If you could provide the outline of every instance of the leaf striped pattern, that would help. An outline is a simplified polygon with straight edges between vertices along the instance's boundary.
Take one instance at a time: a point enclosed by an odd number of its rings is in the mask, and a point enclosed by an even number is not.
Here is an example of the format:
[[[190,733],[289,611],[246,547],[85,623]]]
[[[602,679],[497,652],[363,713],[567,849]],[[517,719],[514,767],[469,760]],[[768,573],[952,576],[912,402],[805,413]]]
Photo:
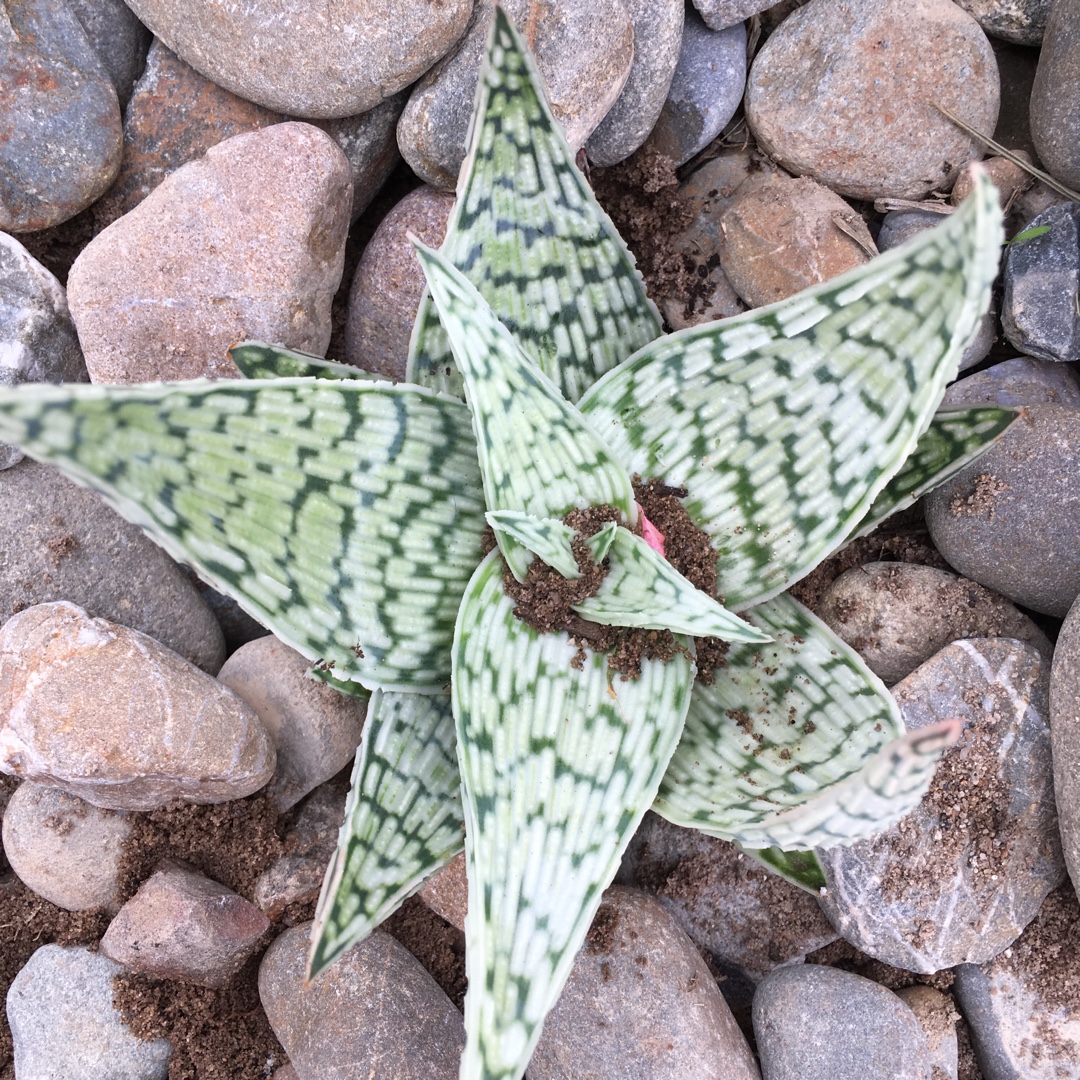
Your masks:
[[[484,507],[469,414],[462,404],[414,387],[306,380],[193,382],[139,386],[30,386],[0,392],[0,436],[97,491],[175,557],[192,564],[209,583],[237,599],[250,614],[306,657],[332,664],[336,677],[357,680],[371,688],[437,690],[446,685],[454,623],[462,594],[480,558]]]
[[[741,847],[744,854],[791,883],[814,895],[819,895],[826,886],[826,880],[822,866],[813,851],[784,851],[776,847],[758,849]]]
[[[466,1044],[460,1075],[476,1080],[522,1077],[546,1014],[556,1001],[605,889],[616,871],[621,854],[654,795],[679,734],[688,705],[694,668],[684,655],[665,665],[646,661],[638,681],[613,680],[603,655],[589,655],[581,672],[570,667],[577,648],[562,634],[538,635],[515,617],[501,586],[502,566],[495,551],[480,565],[463,602],[454,647],[453,699],[465,803],[468,882]]]
[[[375,692],[371,698],[336,851],[326,875],[316,912],[308,977],[314,977],[386,918],[433,872],[451,860],[463,846],[463,821],[453,719],[449,696]]]
[[[804,836],[788,822],[831,787],[853,778],[876,753],[905,732],[898,708],[880,680],[872,674],[856,653],[803,606],[784,594],[744,613],[746,619],[775,638],[771,644],[732,646],[709,686],[696,684],[683,738],[670,764],[654,809],[672,822],[755,848],[774,847],[803,849],[854,838],[850,829],[860,825],[868,834],[883,826],[870,817],[853,825],[838,807],[836,821],[813,819],[814,831]]]
[[[714,637],[733,642],[764,642],[770,639],[697,588],[642,539],[619,527],[609,551],[610,570],[596,593],[574,608],[578,614],[599,624],[650,629],[667,629],[676,633],[699,637]]]
[[[630,479],[606,447],[542,372],[532,363],[473,286],[439,254],[417,244],[418,253],[464,380],[475,432],[486,503],[489,510],[517,510],[539,518],[562,518],[569,510],[608,504],[622,511],[632,524],[637,513]],[[506,544],[507,533],[498,533],[499,545],[516,577],[523,577],[529,558],[520,546]]]
[[[984,176],[969,199],[940,226],[846,274],[775,305],[663,338],[600,380],[581,398],[580,410],[628,470],[689,488],[688,509],[718,549],[719,593],[737,610],[771,597],[810,571],[852,531],[890,478],[898,472],[928,424],[987,303],[997,267],[1002,232],[995,188]]]
[[[584,180],[545,98],[542,80],[517,31],[497,6],[486,63],[481,75],[469,153],[463,166],[464,178],[441,251],[479,290],[530,357],[573,403],[596,379],[660,334],[660,321],[626,247]],[[461,396],[462,390],[449,347],[429,299],[424,299],[414,328],[408,379]]]
[[[980,406],[965,408],[939,408],[927,430],[920,438],[913,453],[878,496],[857,528],[852,538],[866,535],[892,514],[913,504],[921,497],[959,472],[997,442],[1021,415],[1021,410],[997,406]]]
[[[505,532],[519,544],[554,569],[566,580],[578,580],[581,576],[572,548],[575,531],[560,520],[549,518],[538,518],[518,511],[504,510],[500,511],[489,511],[486,516],[488,522],[496,533]]]
[[[355,379],[389,384],[389,380],[350,365],[334,362],[321,357],[282,347],[253,341],[247,341],[231,346],[228,354],[246,379],[271,379],[308,377],[333,380]]]

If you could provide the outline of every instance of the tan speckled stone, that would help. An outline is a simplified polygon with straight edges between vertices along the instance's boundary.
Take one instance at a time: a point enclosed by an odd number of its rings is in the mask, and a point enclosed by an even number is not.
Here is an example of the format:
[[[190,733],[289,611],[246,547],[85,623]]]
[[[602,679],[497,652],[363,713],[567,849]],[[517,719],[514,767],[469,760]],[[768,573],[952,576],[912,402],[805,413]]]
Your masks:
[[[331,334],[330,306],[341,277],[352,198],[351,166],[331,137],[308,124],[289,122],[231,137],[170,175],[136,207],[98,235],[76,259],[68,279],[68,300],[92,382],[130,382],[238,376],[226,349],[244,338],[268,341],[310,353],[324,354]]]
[[[418,306],[426,288],[426,280],[407,235],[410,231],[429,246],[437,248],[442,244],[454,199],[450,194],[425,185],[409,193],[383,219],[365,249],[357,269],[350,292],[345,333],[346,361],[367,371],[381,374],[396,381],[405,380],[410,339]]]
[[[14,616],[0,628],[0,771],[56,786],[99,807],[148,811],[178,797],[194,803],[215,803],[243,797],[261,788],[272,776],[276,759],[273,744],[256,714],[234,693],[148,636],[102,619],[92,618],[74,604],[59,602],[32,607]]]
[[[465,31],[473,0],[336,0],[335,4],[301,0],[130,0],[129,6],[162,41],[207,78],[244,98],[291,115],[322,118],[350,116],[365,112],[423,75]]]

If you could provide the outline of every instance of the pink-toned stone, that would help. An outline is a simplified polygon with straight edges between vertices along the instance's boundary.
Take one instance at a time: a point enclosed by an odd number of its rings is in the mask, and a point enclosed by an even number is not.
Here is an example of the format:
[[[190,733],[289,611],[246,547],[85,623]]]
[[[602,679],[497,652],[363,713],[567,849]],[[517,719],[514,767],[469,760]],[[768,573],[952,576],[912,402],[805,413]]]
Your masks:
[[[285,853],[261,874],[256,882],[253,895],[254,902],[272,920],[276,921],[290,904],[317,900],[330,861],[334,853],[344,814],[347,785],[332,781],[319,786],[303,803],[296,813],[295,823],[284,839]]]
[[[21,881],[36,894],[64,910],[79,911],[101,908],[114,911],[119,907],[120,871],[123,844],[132,831],[130,817],[123,813],[104,810],[56,788],[43,784],[27,782],[19,786],[9,801],[3,817],[3,851]]]
[[[144,201],[97,236],[73,263],[68,282],[68,298],[92,382],[124,382],[238,376],[226,350],[235,342],[250,337],[321,355],[330,341],[330,305],[341,277],[352,196],[351,172],[347,159],[329,136],[310,125],[290,122],[231,137],[167,177]]]
[[[165,862],[148,879],[114,917],[99,945],[103,954],[141,974],[209,987],[224,987],[256,949],[270,922],[258,908],[221,884],[181,864]]]
[[[364,251],[351,286],[345,331],[346,361],[365,370],[381,374],[396,381],[405,380],[409,344],[417,309],[426,287],[426,281],[407,234],[411,232],[429,246],[437,248],[442,244],[454,200],[453,195],[425,185],[405,196],[381,222]]]
[[[468,907],[468,897],[465,856],[462,851],[453,860],[434,874],[427,878],[418,891],[419,898],[437,914],[458,929],[463,931]]]
[[[331,778],[351,761],[360,742],[367,707],[364,701],[344,695],[308,674],[311,662],[270,634],[245,644],[226,661],[217,678],[245,701],[258,715],[277,748],[277,767],[266,793],[280,812],[290,808],[318,785]]]
[[[275,755],[272,741],[253,710],[227,688],[151,638],[107,620],[92,618],[78,606],[63,601],[27,608],[0,626],[0,771],[48,783],[104,808],[150,810],[178,797],[194,803],[215,803],[243,797],[263,787],[274,773]]]
[[[1000,98],[999,74],[993,51],[980,25],[952,0],[811,0],[784,19],[755,57],[749,76],[746,98],[746,116],[759,146],[790,172],[812,176],[840,194],[868,200],[885,197],[919,199],[935,190],[948,190],[965,161],[982,156],[984,147],[934,108],[935,103],[951,110],[978,132],[992,133],[996,125]]]
[[[869,260],[877,251],[863,218],[840,197],[808,177],[794,178],[778,173],[763,182],[743,185],[721,216],[720,265],[734,289],[751,308],[782,300],[808,287],[830,279]]]
[[[155,39],[147,58],[146,68],[125,111],[123,160],[116,180],[107,193],[93,206],[94,218],[100,229],[134,208],[169,175],[229,137],[286,121],[289,117],[239,97],[199,74],[160,41]],[[395,136],[396,122],[405,104],[405,94],[398,94],[363,115],[313,123],[335,140],[344,152],[352,168],[354,188],[351,216],[354,220],[368,204],[399,160]]]

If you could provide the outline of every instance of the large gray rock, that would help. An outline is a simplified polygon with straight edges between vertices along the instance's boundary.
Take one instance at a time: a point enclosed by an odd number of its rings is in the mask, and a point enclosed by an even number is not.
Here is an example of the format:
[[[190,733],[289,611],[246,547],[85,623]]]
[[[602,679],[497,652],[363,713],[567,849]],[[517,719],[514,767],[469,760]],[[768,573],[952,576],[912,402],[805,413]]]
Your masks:
[[[1036,150],[1045,168],[1059,180],[1075,188],[1080,186],[1080,110],[1075,106],[1080,92],[1080,2],[1076,0],[1053,0],[1049,7],[1038,65],[1030,99],[1031,136]]]
[[[635,890],[614,887],[606,893],[559,1000],[545,1020],[543,1031],[528,1067],[529,1080],[559,1080],[578,1075],[605,1080],[761,1080],[752,1052],[700,955],[667,912],[655,900]]]
[[[96,237],[77,258],[68,277],[68,300],[93,382],[135,382],[238,375],[226,351],[231,344],[249,337],[323,355],[331,337],[330,306],[341,277],[352,196],[351,168],[334,140],[313,126],[292,121],[232,137],[170,175],[135,208]]]
[[[836,940],[837,935],[811,894],[767,870],[741,852],[734,844],[673,825],[651,812],[646,815],[625,854],[617,879],[654,895],[703,954],[726,976],[722,988],[727,998],[738,986],[753,985],[776,967],[801,961],[807,954]]]
[[[123,970],[120,965],[85,947],[64,947],[48,944],[38,949],[14,979],[7,993],[7,1015],[14,1045],[15,1075],[24,1080],[166,1080],[171,1046],[166,1040],[142,1041],[130,1031],[112,1005],[114,977]]]
[[[634,40],[633,64],[623,89],[615,103],[588,140],[586,150],[590,161],[599,166],[610,166],[628,157],[644,143],[662,111],[679,58],[684,20],[683,0],[622,0],[633,24]]]
[[[1077,985],[1077,965],[1080,960],[1080,910],[1073,887],[1068,883],[1046,898],[1037,918],[1011,948],[986,965],[961,965],[956,969],[954,991],[969,1027],[976,1059],[985,1080],[1080,1080],[1080,990]]]
[[[1004,275],[1005,289],[1002,322],[1007,339],[1020,351],[1045,360],[1072,361],[1080,359],[1080,315],[1076,307],[1076,298],[1080,290],[1080,204],[1068,203],[1048,208],[1028,223],[1028,228],[1049,227],[1047,233],[1009,246]]]
[[[693,10],[687,9],[678,60],[662,109],[649,137],[648,145],[677,165],[687,162],[717,137],[736,111],[742,99],[746,81],[746,31],[741,23],[719,31],[711,30]]]
[[[996,61],[985,34],[973,18],[950,0],[812,0],[789,15],[769,38],[752,64],[746,98],[747,118],[759,145],[792,173],[810,175],[838,193],[868,200],[884,197],[918,199],[936,189],[947,190],[966,161],[982,156],[982,146],[931,106],[933,101],[952,109],[977,131],[993,132],[997,119],[1000,93]]]
[[[2,136],[0,140],[0,230],[19,233],[44,229],[71,218],[103,193],[116,175],[121,155],[121,115],[116,89],[79,21],[65,0],[29,0],[0,7],[0,83],[4,96]]]
[[[86,381],[88,377],[75,330],[68,311],[65,291],[57,279],[30,254],[14,237],[0,232],[0,387],[17,385],[26,382],[65,382]],[[0,471],[15,464],[24,456],[14,447],[0,444]]]
[[[27,782],[18,786],[3,814],[3,851],[20,880],[35,893],[58,907],[71,911],[102,909],[115,911],[119,906],[123,845],[131,833],[132,825],[129,815],[102,809],[50,785]]]
[[[472,8],[471,0],[396,0],[392,5],[380,0],[345,0],[330,8],[308,0],[264,0],[233,3],[179,0],[131,0],[130,8],[171,49],[208,78],[241,97],[291,115],[312,118],[344,117],[363,113],[416,80],[456,42],[463,32]]]
[[[390,936],[378,930],[353,947],[310,984],[304,984],[311,923],[291,927],[274,941],[262,959],[259,974],[259,994],[271,1026],[302,1080],[353,1080],[358,1076],[387,1077],[396,1080],[458,1080],[460,1057],[464,1047],[464,1025],[461,1015],[412,954]]]
[[[615,103],[630,73],[634,49],[634,27],[621,0],[548,0],[542,5],[529,0],[503,0],[502,6],[517,26],[528,26],[528,43],[534,54],[555,117],[560,121],[571,146],[580,149]],[[398,143],[403,157],[416,174],[431,185],[453,191],[466,150],[466,137],[472,114],[480,68],[494,11],[494,0],[477,0],[468,28],[458,48],[428,72],[416,85],[398,125]]]
[[[1060,630],[1052,666],[1049,693],[1055,796],[1060,818],[1059,825],[1065,860],[1074,885],[1080,881],[1080,601],[1073,604]]]
[[[957,381],[947,389],[942,405],[989,403],[1015,407],[1033,404],[1050,403],[1067,405],[1080,409],[1080,379],[1072,368],[1066,365],[1023,356],[1001,362]]]
[[[67,480],[54,468],[28,459],[0,474],[0,624],[27,606],[67,599],[91,612],[149,635],[209,673],[215,674],[226,656],[222,632],[212,613],[179,566],[137,527],[125,521],[96,494]]]
[[[231,655],[218,674],[218,680],[232,690],[256,712],[275,745],[277,759],[275,773],[264,793],[280,813],[288,810],[320,784],[334,776],[352,760],[360,740],[367,708],[366,702],[341,693],[309,675],[311,662],[270,634],[248,643]]]
[[[833,968],[809,964],[776,970],[761,983],[754,998],[753,1020],[764,1080],[932,1080],[930,1056],[924,1035],[912,1011],[893,992],[861,976]]]
[[[1007,948],[1033,919],[1046,895],[1060,884],[1064,873],[1054,800],[1047,704],[1048,666],[1033,648],[1008,639],[977,639],[951,643],[893,689],[909,731],[951,717],[963,722],[961,740],[943,756],[930,787],[919,806],[892,828],[872,839],[819,852],[828,886],[819,903],[842,935],[863,952],[894,966],[928,974],[966,962],[983,963]]]
[[[124,0],[66,0],[73,10],[112,81],[122,107],[126,106],[131,96],[132,90],[142,71],[152,39],[152,34],[138,19]]]
[[[874,672],[889,686],[900,681],[949,642],[964,638],[1004,637],[1021,640],[1036,647],[1048,663],[1054,650],[1045,634],[1010,602],[975,583],[943,570],[915,564],[878,562],[865,564],[842,573],[827,589],[815,611],[842,639],[856,649]]]
[[[103,619],[94,619],[71,602],[58,602],[25,609],[0,627],[0,771],[51,784],[103,808],[149,810],[177,798],[196,803],[218,803],[252,794],[274,775],[274,747],[256,714],[230,690],[148,636]]]
[[[968,467],[924,497],[926,522],[935,544],[950,565],[962,574],[1034,611],[1063,617],[1080,591],[1080,478],[1080,409],[1049,403],[1028,405],[1024,421],[1013,425],[1001,440]]]

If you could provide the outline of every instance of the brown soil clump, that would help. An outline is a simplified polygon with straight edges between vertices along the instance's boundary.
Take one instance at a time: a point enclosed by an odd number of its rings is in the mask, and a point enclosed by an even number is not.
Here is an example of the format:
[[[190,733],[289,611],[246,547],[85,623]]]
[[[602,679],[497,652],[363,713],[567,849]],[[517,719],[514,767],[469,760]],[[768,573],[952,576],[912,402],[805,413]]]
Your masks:
[[[995,518],[997,496],[1009,489],[1009,485],[998,480],[989,473],[981,473],[975,479],[972,491],[967,496],[957,495],[950,501],[949,512],[952,517],[971,516],[984,516],[991,521]]]
[[[805,962],[834,967],[859,975],[894,991],[916,985],[926,985],[945,993],[953,985],[954,977],[950,969],[931,974],[920,974],[897,968],[868,956],[842,938],[820,949],[807,954]]]
[[[679,183],[673,162],[647,145],[622,163],[606,168],[592,169],[590,178],[597,198],[634,255],[650,297],[688,297],[701,284],[696,262],[672,248],[671,240],[691,224],[694,215],[680,196]]]

